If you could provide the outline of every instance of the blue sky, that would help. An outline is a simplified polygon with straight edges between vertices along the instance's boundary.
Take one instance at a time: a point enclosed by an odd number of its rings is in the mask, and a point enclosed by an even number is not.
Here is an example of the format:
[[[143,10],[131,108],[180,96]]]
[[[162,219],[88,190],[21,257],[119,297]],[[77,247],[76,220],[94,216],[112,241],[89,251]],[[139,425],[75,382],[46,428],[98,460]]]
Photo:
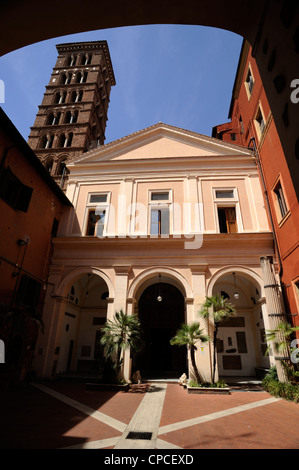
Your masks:
[[[65,36],[34,44],[0,57],[0,78],[5,83],[5,103],[0,105],[26,140],[27,140],[37,112],[57,58],[56,44],[89,40],[107,40],[116,79],[116,84],[111,91],[106,132],[106,143],[110,142],[155,124],[159,121],[210,136],[213,126],[227,121],[230,101],[242,41],[242,37],[230,32],[214,28],[182,25],[151,25],[108,29]]]

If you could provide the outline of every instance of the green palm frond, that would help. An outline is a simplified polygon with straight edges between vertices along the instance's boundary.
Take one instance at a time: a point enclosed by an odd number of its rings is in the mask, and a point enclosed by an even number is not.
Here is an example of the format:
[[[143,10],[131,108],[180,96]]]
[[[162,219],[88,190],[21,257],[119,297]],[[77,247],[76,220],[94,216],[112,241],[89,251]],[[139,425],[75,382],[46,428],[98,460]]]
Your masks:
[[[273,345],[277,352],[283,352],[289,349],[290,338],[295,332],[299,330],[299,327],[294,327],[288,323],[283,321],[278,324],[276,328],[266,331],[265,338],[268,341],[272,341]],[[269,350],[268,346],[266,354]]]
[[[209,341],[209,336],[203,333],[204,329],[200,329],[200,322],[194,322],[190,324],[183,324],[177,332],[175,336],[170,340],[170,344],[173,345],[183,346],[194,347],[198,341],[204,342]]]
[[[200,316],[204,318],[208,318],[212,315],[215,323],[219,323],[224,320],[232,316],[236,316],[236,311],[234,306],[228,301],[228,299],[222,296],[218,293],[216,293],[215,296],[207,297],[206,298],[199,312],[198,312]]]

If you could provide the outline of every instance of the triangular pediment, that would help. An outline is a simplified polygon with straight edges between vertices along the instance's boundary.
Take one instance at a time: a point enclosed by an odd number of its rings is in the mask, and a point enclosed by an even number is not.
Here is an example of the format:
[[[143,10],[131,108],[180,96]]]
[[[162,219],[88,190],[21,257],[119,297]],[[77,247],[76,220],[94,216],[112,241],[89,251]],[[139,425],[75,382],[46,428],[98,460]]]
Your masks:
[[[161,123],[155,125],[103,146],[89,151],[76,159],[73,163],[75,165],[112,161],[126,161],[150,159],[193,157],[205,157],[243,155],[251,155],[250,150],[232,144],[228,144],[218,139],[206,136]]]

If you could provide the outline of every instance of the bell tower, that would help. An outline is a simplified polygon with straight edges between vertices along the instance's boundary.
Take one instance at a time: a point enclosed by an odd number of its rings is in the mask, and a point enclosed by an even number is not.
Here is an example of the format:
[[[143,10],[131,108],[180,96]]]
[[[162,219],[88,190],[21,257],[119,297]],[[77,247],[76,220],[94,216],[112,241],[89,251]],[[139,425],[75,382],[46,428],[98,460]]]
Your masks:
[[[91,149],[104,144],[111,87],[115,85],[115,79],[108,46],[106,41],[95,41],[91,42],[69,43],[57,45],[58,57],[36,117],[28,139],[28,143],[59,185],[63,187],[66,174],[65,164]]]

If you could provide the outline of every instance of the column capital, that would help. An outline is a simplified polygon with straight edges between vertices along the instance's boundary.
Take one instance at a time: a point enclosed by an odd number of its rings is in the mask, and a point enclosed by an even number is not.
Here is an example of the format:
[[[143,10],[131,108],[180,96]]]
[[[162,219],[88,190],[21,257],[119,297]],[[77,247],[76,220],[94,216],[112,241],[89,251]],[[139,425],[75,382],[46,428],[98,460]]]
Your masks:
[[[113,267],[115,271],[116,275],[128,275],[131,269],[131,265],[120,264],[118,265],[113,265]]]
[[[208,265],[207,263],[204,263],[200,264],[189,264],[189,268],[193,275],[194,274],[205,274],[206,270],[207,272]]]

